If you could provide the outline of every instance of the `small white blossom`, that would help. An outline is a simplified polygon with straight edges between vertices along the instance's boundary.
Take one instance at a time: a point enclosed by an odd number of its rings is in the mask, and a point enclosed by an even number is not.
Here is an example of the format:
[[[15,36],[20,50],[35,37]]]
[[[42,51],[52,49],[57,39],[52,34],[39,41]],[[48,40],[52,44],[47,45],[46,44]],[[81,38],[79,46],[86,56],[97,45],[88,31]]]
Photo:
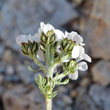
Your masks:
[[[63,32],[57,29],[55,29],[56,41],[60,41],[65,38],[65,36]]]
[[[78,45],[74,46],[74,47],[72,51],[72,58],[78,58],[82,56],[85,52],[84,48],[82,46]]]
[[[16,39],[16,43],[21,46],[21,43],[28,43],[28,41],[32,42],[33,44],[34,41],[37,42],[40,40],[38,39],[37,39],[35,35],[33,36],[32,37],[30,33],[29,35],[19,35]]]
[[[39,27],[37,35],[40,39],[42,33],[42,31],[45,35],[48,31],[53,30],[56,36],[56,41],[62,40],[64,37],[64,33],[63,32],[59,30],[54,28],[51,24],[44,24],[42,21],[40,24],[40,29]]]
[[[68,76],[69,78],[73,80],[77,80],[78,78],[78,73],[79,75],[78,70],[84,71],[86,71],[88,68],[88,66],[86,62],[81,62],[79,63],[78,64],[78,69],[75,73],[70,73]]]
[[[72,58],[76,58],[74,59],[80,58],[82,60],[83,59],[88,61],[91,62],[91,58],[86,54],[85,55],[85,51],[83,47],[81,47],[85,45],[83,42],[83,38],[79,35],[77,35],[79,34],[73,31],[70,33],[69,34],[66,30],[65,35],[65,37],[70,40],[74,41],[76,44],[73,48],[72,53]]]
[[[78,34],[78,33],[73,31],[70,33],[69,34],[66,30],[65,35],[65,37],[68,39],[76,42],[76,44],[82,44],[83,40],[83,38],[79,35]]]
[[[56,30],[55,29],[51,24],[44,24],[42,21],[40,24],[41,33],[42,31],[45,35],[48,31],[52,30]]]

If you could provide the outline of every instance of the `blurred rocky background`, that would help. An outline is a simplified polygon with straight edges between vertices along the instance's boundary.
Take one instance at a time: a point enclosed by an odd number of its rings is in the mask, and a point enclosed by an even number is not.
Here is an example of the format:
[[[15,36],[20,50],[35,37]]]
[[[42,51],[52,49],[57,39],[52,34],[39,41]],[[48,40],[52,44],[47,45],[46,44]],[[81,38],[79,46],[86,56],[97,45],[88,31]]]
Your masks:
[[[23,34],[30,34],[28,33],[34,34],[37,30],[41,21],[47,23],[51,23],[55,28],[59,28],[63,31],[67,30],[69,32],[73,30],[77,32],[82,35],[86,44],[86,49],[87,53],[91,56],[93,60],[91,64],[89,64],[89,70],[86,72],[80,72],[79,79],[76,81],[71,81],[68,85],[54,88],[58,90],[58,95],[54,99],[53,104],[53,110],[110,110],[110,0],[0,0],[0,110],[45,110],[45,103],[44,99],[40,93],[37,86],[34,81],[34,78],[37,77],[38,73],[33,73],[27,69],[27,66],[30,65],[37,68],[31,60],[25,57],[21,54],[20,49],[16,43],[15,44],[15,39],[18,35]]]

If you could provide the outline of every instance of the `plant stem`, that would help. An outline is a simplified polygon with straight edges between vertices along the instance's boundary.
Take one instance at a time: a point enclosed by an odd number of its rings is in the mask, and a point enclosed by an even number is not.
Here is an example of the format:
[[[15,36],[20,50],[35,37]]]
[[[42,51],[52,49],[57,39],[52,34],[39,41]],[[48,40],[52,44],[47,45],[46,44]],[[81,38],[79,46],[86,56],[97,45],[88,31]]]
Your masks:
[[[39,66],[44,73],[46,72],[46,70],[44,66],[37,60],[35,56],[32,57],[32,58],[35,63]]]
[[[47,99],[46,97],[46,110],[52,110],[52,99]]]
[[[67,72],[64,72],[55,77],[54,76],[54,80],[58,80],[63,78],[67,76],[69,72],[70,71],[65,71]]]

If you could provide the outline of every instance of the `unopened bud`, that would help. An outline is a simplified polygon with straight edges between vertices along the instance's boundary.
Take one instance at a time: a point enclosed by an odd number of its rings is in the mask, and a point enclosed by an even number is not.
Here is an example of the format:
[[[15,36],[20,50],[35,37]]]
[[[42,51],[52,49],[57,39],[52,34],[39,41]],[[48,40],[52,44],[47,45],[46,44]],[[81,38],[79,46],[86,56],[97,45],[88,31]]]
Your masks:
[[[31,43],[30,41],[27,43],[22,43],[21,46],[22,52],[23,54],[28,56],[33,55],[35,54],[35,56],[38,50],[38,46],[37,42],[35,42]]]
[[[70,60],[69,62],[65,62],[63,65],[64,69],[73,73],[77,70],[78,70],[78,65],[76,61],[74,60]]]
[[[46,33],[47,34],[42,33],[41,38],[41,43],[45,45],[46,44],[51,44],[55,42],[55,38],[56,38],[54,31],[55,30],[51,30]]]
[[[45,52],[45,46],[42,44],[40,44],[40,49]]]
[[[71,52],[75,44],[72,40],[68,40],[66,37],[61,43],[61,51],[70,52]]]

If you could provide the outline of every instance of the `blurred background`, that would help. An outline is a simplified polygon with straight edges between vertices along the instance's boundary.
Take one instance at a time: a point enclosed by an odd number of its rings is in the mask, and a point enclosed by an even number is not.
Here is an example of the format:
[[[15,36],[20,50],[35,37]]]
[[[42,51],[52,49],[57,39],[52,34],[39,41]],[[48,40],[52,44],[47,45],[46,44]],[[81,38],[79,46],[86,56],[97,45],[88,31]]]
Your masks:
[[[80,72],[79,79],[76,81],[70,81],[69,85],[57,87],[54,89],[58,90],[58,95],[54,98],[53,105],[53,110],[110,110],[110,0],[0,0],[0,110],[45,110],[45,101],[43,97],[40,93],[38,88],[33,79],[39,74],[37,73],[33,73],[27,69],[27,66],[30,65],[35,68],[37,67],[33,64],[31,60],[23,56],[20,51],[20,47],[16,44],[15,39],[18,35],[23,34],[32,34],[36,33],[40,22],[42,21],[46,23],[50,23],[56,28],[60,29],[64,32],[66,30],[69,32],[73,30],[78,32],[83,37],[86,44],[85,48],[87,53],[91,56],[93,60],[91,64],[89,64],[89,70],[86,72]]]

